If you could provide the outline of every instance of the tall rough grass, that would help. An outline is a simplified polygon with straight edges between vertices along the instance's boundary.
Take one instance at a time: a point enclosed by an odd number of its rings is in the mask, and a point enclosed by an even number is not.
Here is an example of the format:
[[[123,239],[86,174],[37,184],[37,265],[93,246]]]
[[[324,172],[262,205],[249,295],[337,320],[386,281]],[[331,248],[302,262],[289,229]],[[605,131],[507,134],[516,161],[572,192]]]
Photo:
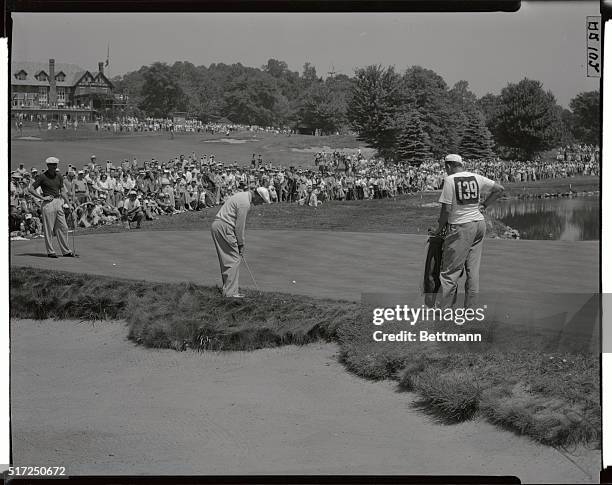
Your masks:
[[[112,318],[125,319],[129,326],[129,338],[148,347],[165,347],[178,349],[247,350],[289,344],[305,344],[319,339],[328,340],[333,338],[339,326],[354,319],[358,304],[313,299],[306,297],[275,293],[256,295],[247,293],[247,298],[239,301],[222,298],[216,288],[201,287],[190,283],[174,284],[114,279],[98,276],[42,271],[31,268],[13,268],[10,274],[10,317],[42,319],[46,318],[91,320]]]
[[[103,319],[125,319],[129,325],[129,338],[142,345],[177,349],[246,350],[290,344],[304,344],[319,340],[332,340],[339,344],[341,361],[349,371],[367,379],[395,379],[401,389],[417,393],[420,398],[417,406],[445,422],[459,422],[479,416],[492,423],[554,446],[585,444],[600,446],[601,420],[598,355],[586,351],[577,343],[571,352],[561,353],[549,345],[551,334],[535,332],[527,327],[503,325],[488,321],[473,329],[483,331],[484,344],[460,344],[444,345],[428,342],[410,346],[404,342],[379,343],[372,340],[372,326],[357,303],[319,299],[278,293],[250,294],[242,301],[223,299],[216,289],[187,283],[175,284],[113,279],[107,277],[47,271],[30,268],[12,268],[10,274],[10,313],[12,318]]]

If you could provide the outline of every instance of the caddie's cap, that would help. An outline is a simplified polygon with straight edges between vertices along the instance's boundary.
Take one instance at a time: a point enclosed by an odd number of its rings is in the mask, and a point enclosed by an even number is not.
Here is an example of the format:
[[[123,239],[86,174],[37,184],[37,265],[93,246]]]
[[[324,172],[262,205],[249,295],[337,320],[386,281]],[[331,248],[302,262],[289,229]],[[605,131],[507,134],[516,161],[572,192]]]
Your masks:
[[[259,187],[255,190],[257,190],[257,192],[265,202],[269,204],[271,203],[268,189],[264,187]]]
[[[445,162],[455,163],[456,164],[463,165],[463,161],[461,156],[457,154],[450,154],[445,157]]]
[[[59,159],[55,157],[48,157],[45,161],[45,162],[47,165],[54,164],[59,164]]]

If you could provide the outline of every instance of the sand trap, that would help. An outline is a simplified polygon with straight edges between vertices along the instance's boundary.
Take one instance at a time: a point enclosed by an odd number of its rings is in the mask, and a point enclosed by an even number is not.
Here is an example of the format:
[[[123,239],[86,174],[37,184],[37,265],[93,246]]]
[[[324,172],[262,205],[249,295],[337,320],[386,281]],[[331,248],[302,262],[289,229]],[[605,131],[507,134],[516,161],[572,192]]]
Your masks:
[[[235,144],[239,144],[256,141],[260,141],[257,139],[240,139],[226,138],[222,138],[224,139],[208,140],[204,141],[204,143],[224,143]]]
[[[398,393],[393,383],[367,381],[347,373],[337,361],[336,346],[329,344],[277,348],[252,352],[204,353],[143,349],[126,340],[127,328],[122,322],[92,322],[12,320],[11,325],[11,353],[13,458],[15,463],[68,466],[71,475],[146,474],[157,475],[180,474],[488,474],[519,475],[523,482],[579,483],[597,481],[600,452],[577,450],[570,456],[478,421],[451,426],[437,424],[418,410],[411,409],[412,394]]]

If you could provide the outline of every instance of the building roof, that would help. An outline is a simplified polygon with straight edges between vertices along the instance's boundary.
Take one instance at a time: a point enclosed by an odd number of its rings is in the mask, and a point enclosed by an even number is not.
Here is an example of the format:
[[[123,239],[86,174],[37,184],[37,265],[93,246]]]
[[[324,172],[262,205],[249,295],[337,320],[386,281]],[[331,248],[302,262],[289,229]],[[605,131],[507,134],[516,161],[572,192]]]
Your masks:
[[[11,67],[11,78],[10,80],[12,85],[33,86],[49,86],[49,80],[41,81],[37,80],[34,76],[41,71],[49,74],[49,62],[25,62],[13,61]],[[64,63],[55,63],[55,72],[56,76],[62,71],[65,75],[64,82],[56,81],[56,86],[61,87],[70,87],[75,85],[84,74],[88,71],[77,65]],[[23,80],[16,79],[15,76],[21,69],[27,73],[27,78]],[[96,76],[97,71],[91,75]]]

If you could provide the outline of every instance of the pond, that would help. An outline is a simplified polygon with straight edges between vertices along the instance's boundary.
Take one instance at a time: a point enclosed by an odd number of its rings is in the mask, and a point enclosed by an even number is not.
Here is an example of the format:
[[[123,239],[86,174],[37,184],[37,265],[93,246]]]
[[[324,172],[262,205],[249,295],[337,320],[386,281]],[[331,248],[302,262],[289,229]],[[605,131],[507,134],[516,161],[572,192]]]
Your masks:
[[[493,216],[512,228],[519,231],[522,239],[540,239],[573,241],[594,240],[600,240],[600,196],[586,196],[583,197],[531,199],[513,199],[497,201],[488,211]]]

